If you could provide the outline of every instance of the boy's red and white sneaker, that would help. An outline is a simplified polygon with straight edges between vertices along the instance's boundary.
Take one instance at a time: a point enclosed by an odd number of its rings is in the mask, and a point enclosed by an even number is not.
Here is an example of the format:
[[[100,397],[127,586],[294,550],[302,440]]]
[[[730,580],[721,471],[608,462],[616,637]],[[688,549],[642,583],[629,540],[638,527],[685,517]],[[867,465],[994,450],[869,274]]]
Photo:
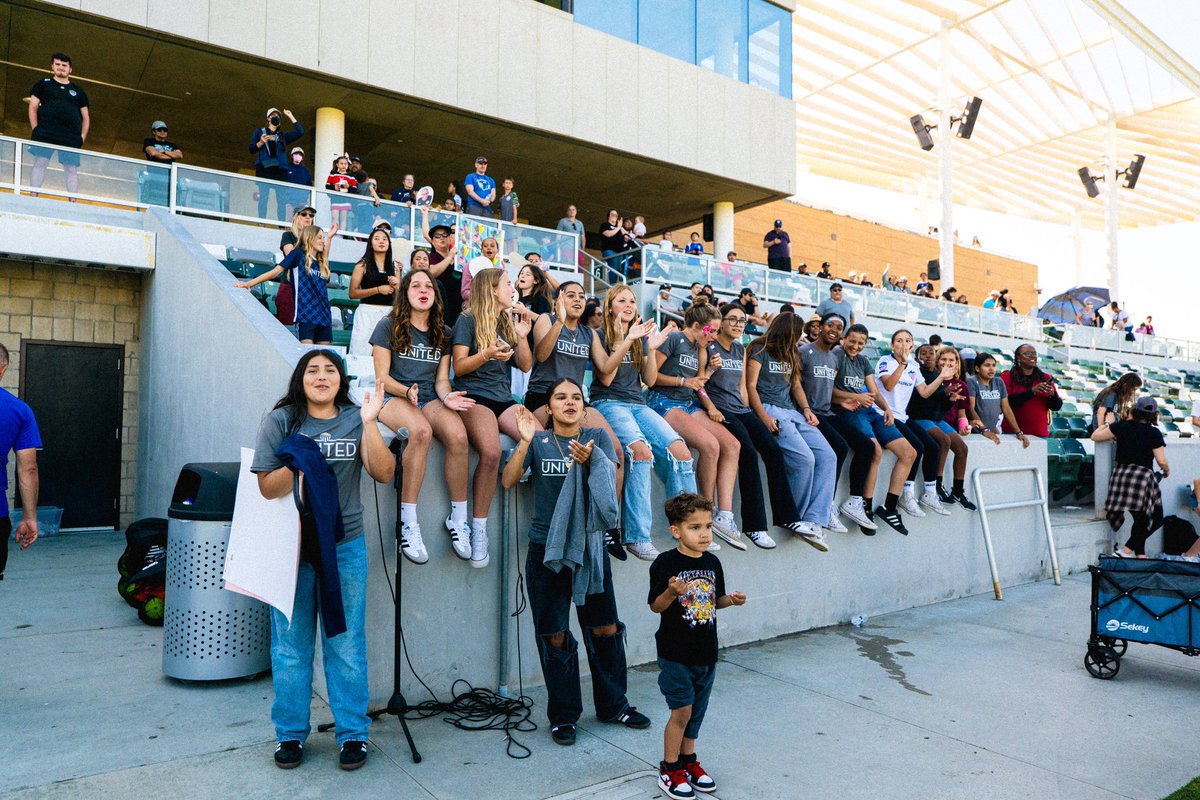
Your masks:
[[[661,791],[668,797],[678,800],[695,800],[696,795],[689,781],[689,772],[681,766],[669,765],[665,762],[660,762],[660,771],[658,785]]]
[[[689,782],[694,790],[701,792],[710,793],[716,791],[716,783],[705,771],[701,766],[698,760],[693,760],[687,762],[683,762],[683,766],[688,775]]]

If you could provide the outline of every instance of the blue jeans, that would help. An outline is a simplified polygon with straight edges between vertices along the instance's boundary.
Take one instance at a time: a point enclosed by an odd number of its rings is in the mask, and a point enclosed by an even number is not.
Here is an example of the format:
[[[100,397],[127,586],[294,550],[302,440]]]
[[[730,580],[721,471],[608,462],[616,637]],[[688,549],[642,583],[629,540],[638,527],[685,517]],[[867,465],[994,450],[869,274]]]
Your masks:
[[[360,536],[337,546],[337,560],[347,631],[337,636],[326,639],[322,625],[322,648],[329,703],[335,720],[336,740],[339,746],[347,741],[367,741],[371,721],[367,714],[369,698],[365,630],[367,559],[365,539]],[[271,608],[271,662],[275,697],[271,710],[277,741],[305,741],[311,730],[310,721],[315,634],[320,611],[315,571],[309,563],[300,562],[291,625],[279,610]]]
[[[666,488],[666,496],[672,497],[685,492],[696,492],[696,484],[693,460],[679,461],[667,449],[674,441],[682,441],[682,437],[656,412],[645,405],[602,398],[594,403],[594,408],[604,416],[625,450],[626,458],[626,469],[622,508],[622,521],[625,543],[630,544],[650,542],[654,511],[651,507],[651,470],[657,470]],[[653,463],[633,460],[632,443],[641,441],[652,449]]]
[[[702,409],[697,399],[677,400],[653,389],[648,391],[646,397],[647,405],[655,412],[664,417],[671,409],[680,409],[689,415]]]
[[[547,715],[552,726],[577,723],[582,712],[582,703],[577,643],[569,629],[569,614],[572,603],[572,574],[570,570],[553,572],[543,564],[545,546],[529,542],[526,565],[526,585],[539,656],[548,694]],[[593,684],[593,699],[597,716],[603,721],[612,721],[630,707],[626,698],[627,674],[624,626],[618,618],[610,562],[606,552],[602,550],[600,556],[604,561],[604,584],[602,593],[587,596],[585,604],[576,608]],[[606,636],[594,635],[593,629],[616,624],[617,634]],[[556,648],[547,640],[558,633],[564,633],[563,648]]]
[[[788,478],[801,520],[825,526],[830,519],[837,475],[836,470],[836,454],[820,432],[806,421],[803,415],[796,409],[764,404],[765,411],[776,419],[780,426],[779,441],[788,469]]]
[[[760,457],[765,465],[772,512],[775,525],[786,525],[800,519],[788,480],[786,462],[779,442],[753,412],[741,414],[725,414],[725,426],[740,442],[738,481],[741,498],[742,527],[747,531],[766,531],[768,527],[766,511],[764,507],[759,463]]]

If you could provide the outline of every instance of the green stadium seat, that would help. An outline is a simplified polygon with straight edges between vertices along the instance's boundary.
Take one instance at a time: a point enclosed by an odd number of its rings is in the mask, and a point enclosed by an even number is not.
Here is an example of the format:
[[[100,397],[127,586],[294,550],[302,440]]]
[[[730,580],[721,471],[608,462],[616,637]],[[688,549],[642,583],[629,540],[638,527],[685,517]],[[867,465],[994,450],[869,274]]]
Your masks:
[[[1077,439],[1087,438],[1089,435],[1088,429],[1089,425],[1089,420],[1079,417],[1074,417],[1069,420],[1070,437]]]
[[[1081,500],[1094,494],[1094,456],[1086,451],[1082,442],[1077,439],[1067,439],[1062,442],[1064,456],[1078,459],[1078,476],[1074,486],[1074,496],[1075,500]]]
[[[1057,415],[1052,418],[1050,428],[1050,434],[1052,438],[1068,438],[1071,434],[1071,427],[1068,418],[1060,415]]]

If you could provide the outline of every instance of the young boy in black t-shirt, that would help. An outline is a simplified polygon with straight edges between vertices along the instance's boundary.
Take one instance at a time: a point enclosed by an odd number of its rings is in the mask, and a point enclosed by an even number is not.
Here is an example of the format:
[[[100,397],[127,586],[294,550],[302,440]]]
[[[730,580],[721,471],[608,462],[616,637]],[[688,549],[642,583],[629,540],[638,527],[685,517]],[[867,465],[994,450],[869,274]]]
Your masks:
[[[715,675],[717,656],[716,610],[747,602],[742,592],[726,593],[721,563],[707,548],[712,540],[712,502],[697,494],[684,493],[665,501],[665,511],[672,535],[679,541],[677,548],[661,553],[649,568],[650,588],[648,599],[651,611],[660,614],[660,627],[656,634],[660,687],[671,713],[664,732],[664,759],[660,766],[659,788],[669,797],[686,800],[696,797],[695,792],[714,792],[717,784],[701,767],[695,753],[695,742],[706,710]]]

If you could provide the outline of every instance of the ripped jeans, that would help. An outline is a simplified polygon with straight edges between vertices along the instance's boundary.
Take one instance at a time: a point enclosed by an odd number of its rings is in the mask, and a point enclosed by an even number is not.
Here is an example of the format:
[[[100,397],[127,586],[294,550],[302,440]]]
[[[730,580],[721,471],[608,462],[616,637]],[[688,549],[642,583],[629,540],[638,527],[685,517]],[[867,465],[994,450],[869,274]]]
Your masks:
[[[577,723],[582,713],[582,702],[577,642],[569,631],[569,615],[572,592],[572,576],[569,569],[556,573],[544,566],[545,546],[530,542],[528,546],[526,569],[526,585],[542,670],[548,693],[548,718],[552,726]],[[625,627],[618,619],[609,558],[602,549],[604,564],[604,589],[602,593],[587,596],[585,604],[576,608],[592,679],[593,698],[597,716],[603,721],[612,721],[629,708],[626,693]],[[592,629],[615,625],[618,631],[613,635],[596,635]],[[561,632],[565,634],[563,648],[555,648],[548,639]]]
[[[666,497],[670,498],[684,492],[696,492],[696,482],[693,461],[679,461],[666,449],[675,441],[683,441],[681,436],[655,411],[646,405],[602,398],[593,404],[609,423],[625,451],[626,468],[622,508],[622,523],[625,544],[647,543],[651,541],[651,531],[656,512],[651,506],[651,473],[656,471],[666,487]],[[634,442],[643,442],[651,448],[653,462],[634,460],[632,446]]]

